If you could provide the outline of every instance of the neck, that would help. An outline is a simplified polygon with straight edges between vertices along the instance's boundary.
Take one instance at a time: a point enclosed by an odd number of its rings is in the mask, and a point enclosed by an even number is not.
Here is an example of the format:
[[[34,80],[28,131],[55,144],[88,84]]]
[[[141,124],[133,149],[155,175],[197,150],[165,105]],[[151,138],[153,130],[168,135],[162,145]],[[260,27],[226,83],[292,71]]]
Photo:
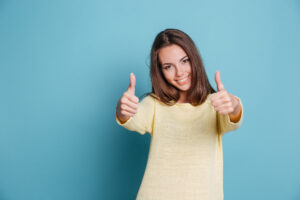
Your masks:
[[[183,91],[185,92],[180,92],[180,97],[178,101],[176,102],[181,103],[187,103],[186,93],[188,92]]]

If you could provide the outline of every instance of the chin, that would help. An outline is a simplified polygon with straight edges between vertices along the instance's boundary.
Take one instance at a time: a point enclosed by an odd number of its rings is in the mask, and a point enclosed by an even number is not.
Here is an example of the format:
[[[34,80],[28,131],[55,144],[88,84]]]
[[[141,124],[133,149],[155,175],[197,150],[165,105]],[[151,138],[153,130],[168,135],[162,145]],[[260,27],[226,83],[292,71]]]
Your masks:
[[[183,87],[181,86],[176,88],[179,89],[181,91],[188,91],[190,88],[190,86]]]

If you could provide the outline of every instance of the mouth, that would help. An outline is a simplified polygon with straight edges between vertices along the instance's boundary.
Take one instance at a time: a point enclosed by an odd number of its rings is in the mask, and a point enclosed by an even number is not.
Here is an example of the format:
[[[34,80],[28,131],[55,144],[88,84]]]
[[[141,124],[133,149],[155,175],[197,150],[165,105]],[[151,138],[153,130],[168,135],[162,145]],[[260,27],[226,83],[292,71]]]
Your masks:
[[[190,76],[189,74],[187,77],[177,80],[176,81],[180,83],[182,83],[186,81]]]

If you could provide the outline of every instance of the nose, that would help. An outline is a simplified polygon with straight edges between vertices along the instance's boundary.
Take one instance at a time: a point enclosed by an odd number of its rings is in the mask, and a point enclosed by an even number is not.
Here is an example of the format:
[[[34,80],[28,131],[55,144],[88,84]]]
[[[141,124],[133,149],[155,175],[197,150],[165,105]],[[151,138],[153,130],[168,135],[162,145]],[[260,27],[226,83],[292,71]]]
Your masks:
[[[179,64],[178,66],[177,64],[176,76],[180,77],[181,76],[184,74],[184,68]]]

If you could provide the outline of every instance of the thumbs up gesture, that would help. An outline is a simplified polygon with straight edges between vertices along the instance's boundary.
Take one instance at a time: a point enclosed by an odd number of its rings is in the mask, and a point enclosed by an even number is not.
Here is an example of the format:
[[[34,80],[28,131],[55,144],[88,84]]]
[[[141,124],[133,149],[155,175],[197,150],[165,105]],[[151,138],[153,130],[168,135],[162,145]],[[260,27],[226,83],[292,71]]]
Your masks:
[[[130,83],[128,88],[127,91],[124,92],[118,103],[116,108],[116,112],[117,116],[122,123],[125,123],[130,117],[135,115],[137,111],[138,106],[139,98],[135,96],[135,89],[136,79],[133,73],[131,73],[130,76]]]
[[[221,83],[220,73],[218,70],[215,74],[215,83],[216,81],[218,91],[217,92],[212,94],[210,100],[211,98],[211,102],[214,107],[215,110],[221,114],[228,114],[230,115],[230,119],[234,119],[239,115],[241,110],[241,106],[239,100],[233,95],[227,92],[222,82]]]

